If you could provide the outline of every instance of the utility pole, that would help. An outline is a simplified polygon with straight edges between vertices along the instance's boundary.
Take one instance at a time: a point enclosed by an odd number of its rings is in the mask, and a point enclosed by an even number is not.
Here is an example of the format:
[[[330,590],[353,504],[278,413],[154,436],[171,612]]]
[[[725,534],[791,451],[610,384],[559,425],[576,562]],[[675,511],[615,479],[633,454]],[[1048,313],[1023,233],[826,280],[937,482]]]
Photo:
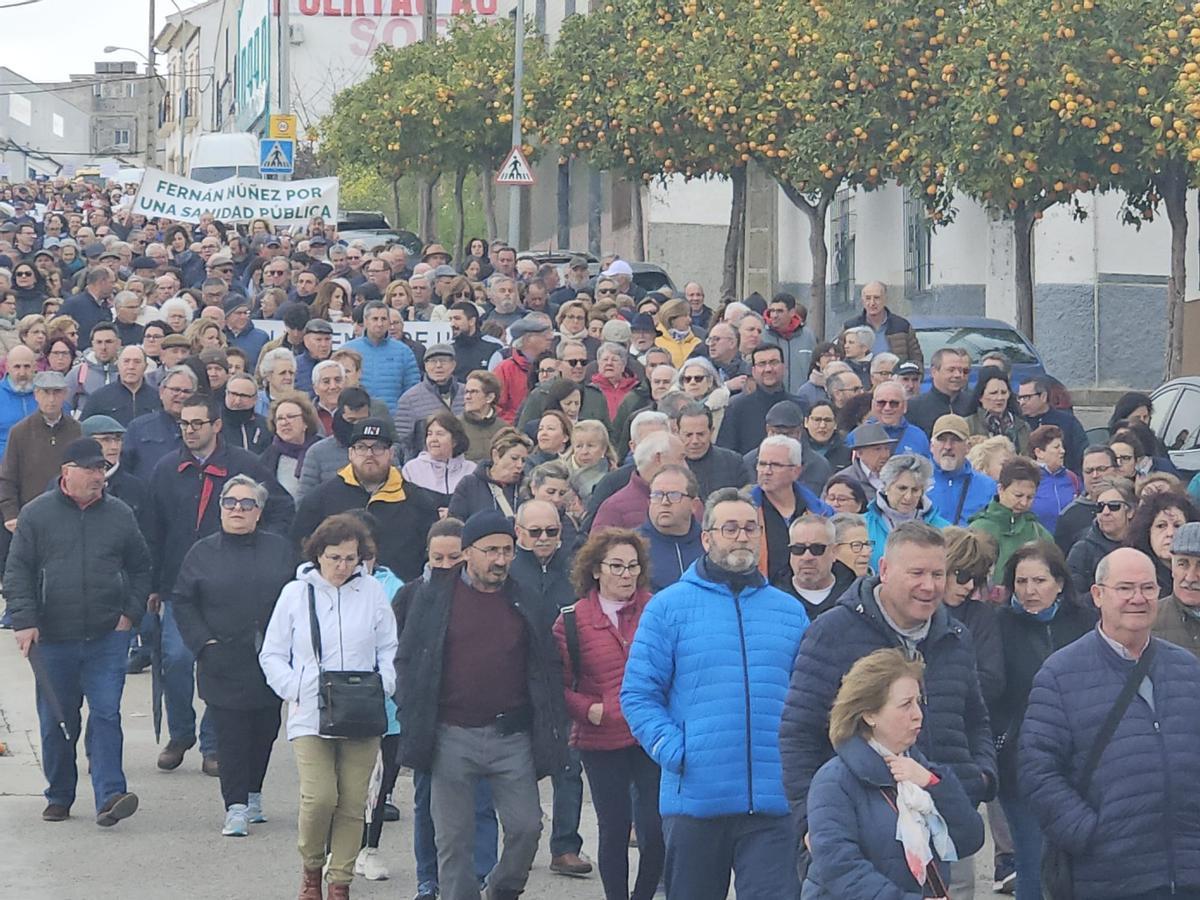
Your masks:
[[[290,111],[290,0],[280,0],[278,8],[279,32],[279,108],[276,112],[287,115]]]
[[[520,147],[522,143],[523,92],[522,87],[524,60],[525,14],[525,0],[517,0],[516,10],[513,96],[512,139],[513,148]],[[509,207],[509,222],[508,233],[509,245],[519,250],[521,227],[521,187],[513,184],[510,188]]]
[[[147,167],[156,167],[157,121],[157,80],[155,46],[155,34],[156,0],[148,0],[148,37],[146,93],[147,101],[145,136],[145,163]]]

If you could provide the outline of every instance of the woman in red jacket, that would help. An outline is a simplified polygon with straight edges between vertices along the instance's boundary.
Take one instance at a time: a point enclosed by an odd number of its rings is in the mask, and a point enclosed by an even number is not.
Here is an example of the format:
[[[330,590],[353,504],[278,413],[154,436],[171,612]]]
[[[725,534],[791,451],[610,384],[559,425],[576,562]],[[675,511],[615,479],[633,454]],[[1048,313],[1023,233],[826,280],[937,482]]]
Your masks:
[[[663,871],[665,851],[658,808],[659,769],[633,738],[619,705],[619,693],[630,646],[642,612],[651,597],[647,589],[649,556],[645,541],[632,530],[610,528],[594,531],[575,557],[573,579],[582,599],[562,612],[553,629],[563,663],[565,700],[572,723],[571,746],[579,751],[588,780],[599,827],[598,865],[606,900],[652,900]],[[633,893],[628,886],[628,843],[632,810],[637,829],[640,858]],[[631,786],[636,787],[636,808],[631,810]]]

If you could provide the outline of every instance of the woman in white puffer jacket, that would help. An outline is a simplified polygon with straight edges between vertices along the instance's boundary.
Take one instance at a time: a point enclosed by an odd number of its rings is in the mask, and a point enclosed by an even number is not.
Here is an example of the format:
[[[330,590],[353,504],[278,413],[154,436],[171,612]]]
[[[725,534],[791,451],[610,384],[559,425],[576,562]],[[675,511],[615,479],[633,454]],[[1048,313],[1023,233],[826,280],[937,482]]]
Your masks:
[[[380,743],[379,736],[340,739],[319,734],[318,679],[320,671],[379,671],[386,697],[395,693],[396,625],[389,598],[378,581],[366,572],[360,561],[375,557],[375,548],[365,524],[351,514],[327,517],[306,542],[303,553],[308,561],[299,567],[296,579],[283,588],[267,628],[258,660],[270,687],[288,703],[287,739],[292,743],[300,778],[299,847],[304,868],[300,900],[320,900],[321,874],[329,844],[328,899],[347,899],[355,859],[360,848],[365,800]],[[310,626],[310,597],[315,607],[320,636],[321,660],[316,660]]]

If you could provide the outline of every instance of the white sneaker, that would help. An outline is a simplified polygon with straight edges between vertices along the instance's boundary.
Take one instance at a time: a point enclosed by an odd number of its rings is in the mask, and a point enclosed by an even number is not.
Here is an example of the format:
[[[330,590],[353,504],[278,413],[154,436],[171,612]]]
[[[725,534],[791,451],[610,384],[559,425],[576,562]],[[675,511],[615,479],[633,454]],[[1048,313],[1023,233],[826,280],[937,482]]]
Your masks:
[[[240,804],[236,804],[229,806],[222,831],[222,836],[242,837],[247,836],[249,832],[247,816],[247,806]]]
[[[378,881],[387,880],[390,875],[389,871],[379,858],[377,849],[364,847],[357,856],[355,864],[355,874],[364,878],[369,881]]]

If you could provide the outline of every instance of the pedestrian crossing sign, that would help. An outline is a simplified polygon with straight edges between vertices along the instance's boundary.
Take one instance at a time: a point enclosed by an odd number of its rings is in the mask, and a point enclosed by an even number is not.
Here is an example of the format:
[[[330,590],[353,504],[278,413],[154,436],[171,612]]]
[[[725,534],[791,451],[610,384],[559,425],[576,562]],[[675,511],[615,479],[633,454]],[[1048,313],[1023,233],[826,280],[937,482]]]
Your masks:
[[[294,139],[271,138],[260,140],[260,174],[265,175],[289,175],[294,173],[294,153],[295,143]]]
[[[513,148],[496,175],[495,182],[501,185],[508,185],[529,186],[535,184],[535,179],[528,161],[519,146]]]

